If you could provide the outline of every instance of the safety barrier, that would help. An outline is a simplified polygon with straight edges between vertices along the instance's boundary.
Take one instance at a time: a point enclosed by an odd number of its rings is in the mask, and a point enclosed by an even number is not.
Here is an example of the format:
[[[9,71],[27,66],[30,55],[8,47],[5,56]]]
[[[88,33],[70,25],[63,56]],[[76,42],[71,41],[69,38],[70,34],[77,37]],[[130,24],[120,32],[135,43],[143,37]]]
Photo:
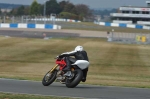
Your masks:
[[[125,43],[132,44],[150,44],[150,34],[146,33],[123,33],[115,32],[111,32],[107,34],[108,41],[113,42]]]
[[[0,28],[28,28],[32,29],[30,28],[37,29],[61,29],[61,26],[57,25],[47,24],[31,24],[17,23],[1,23],[0,26]]]
[[[94,23],[99,25],[106,26],[117,27],[130,28],[143,29],[145,29],[150,30],[150,27],[148,26],[139,25],[133,24],[120,23],[116,23],[104,22],[94,22]]]

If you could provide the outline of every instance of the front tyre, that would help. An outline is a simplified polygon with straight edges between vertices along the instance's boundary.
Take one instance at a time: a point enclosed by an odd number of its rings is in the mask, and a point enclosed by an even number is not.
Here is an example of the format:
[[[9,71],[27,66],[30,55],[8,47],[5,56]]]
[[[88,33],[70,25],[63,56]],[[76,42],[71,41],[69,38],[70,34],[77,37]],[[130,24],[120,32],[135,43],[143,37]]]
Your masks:
[[[73,72],[74,77],[71,79],[67,79],[66,77],[66,87],[70,88],[74,88],[75,87],[79,84],[83,77],[83,72],[79,69],[77,69],[74,71]]]
[[[57,72],[57,70],[54,70],[51,74],[50,71],[46,73],[42,81],[42,83],[44,86],[48,86],[54,82],[56,78]]]

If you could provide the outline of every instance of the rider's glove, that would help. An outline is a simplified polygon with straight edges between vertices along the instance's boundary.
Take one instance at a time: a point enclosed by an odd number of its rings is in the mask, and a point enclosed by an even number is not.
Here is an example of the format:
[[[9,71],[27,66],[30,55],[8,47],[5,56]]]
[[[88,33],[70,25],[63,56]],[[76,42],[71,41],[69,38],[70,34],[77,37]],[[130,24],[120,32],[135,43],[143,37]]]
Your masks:
[[[57,58],[61,58],[61,55],[58,55],[56,58],[59,59]]]
[[[58,59],[59,57],[60,56],[55,57]]]
[[[59,58],[63,58],[63,56],[61,55],[59,55]]]

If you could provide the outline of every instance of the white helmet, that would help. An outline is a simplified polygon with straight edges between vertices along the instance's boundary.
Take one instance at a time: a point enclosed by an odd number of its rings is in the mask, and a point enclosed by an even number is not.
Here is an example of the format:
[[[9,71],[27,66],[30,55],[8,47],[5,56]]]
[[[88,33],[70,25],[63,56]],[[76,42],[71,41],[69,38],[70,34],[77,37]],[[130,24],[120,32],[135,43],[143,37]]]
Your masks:
[[[75,51],[83,51],[83,47],[81,46],[76,46]]]

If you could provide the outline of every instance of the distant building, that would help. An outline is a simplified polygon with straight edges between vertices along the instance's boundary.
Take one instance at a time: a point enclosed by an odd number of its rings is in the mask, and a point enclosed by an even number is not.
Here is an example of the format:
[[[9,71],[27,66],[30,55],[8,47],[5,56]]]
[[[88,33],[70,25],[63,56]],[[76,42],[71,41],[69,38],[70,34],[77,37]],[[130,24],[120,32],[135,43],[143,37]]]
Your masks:
[[[101,21],[101,15],[94,15],[94,19],[99,22]]]
[[[12,9],[8,8],[1,8],[1,12],[4,13],[2,12],[7,12],[8,13],[12,11]]]
[[[147,5],[147,7],[143,7],[129,6],[122,6],[118,9],[118,13],[112,13],[110,14],[111,18],[114,23],[124,23],[135,24],[150,25],[150,1],[146,1]]]

